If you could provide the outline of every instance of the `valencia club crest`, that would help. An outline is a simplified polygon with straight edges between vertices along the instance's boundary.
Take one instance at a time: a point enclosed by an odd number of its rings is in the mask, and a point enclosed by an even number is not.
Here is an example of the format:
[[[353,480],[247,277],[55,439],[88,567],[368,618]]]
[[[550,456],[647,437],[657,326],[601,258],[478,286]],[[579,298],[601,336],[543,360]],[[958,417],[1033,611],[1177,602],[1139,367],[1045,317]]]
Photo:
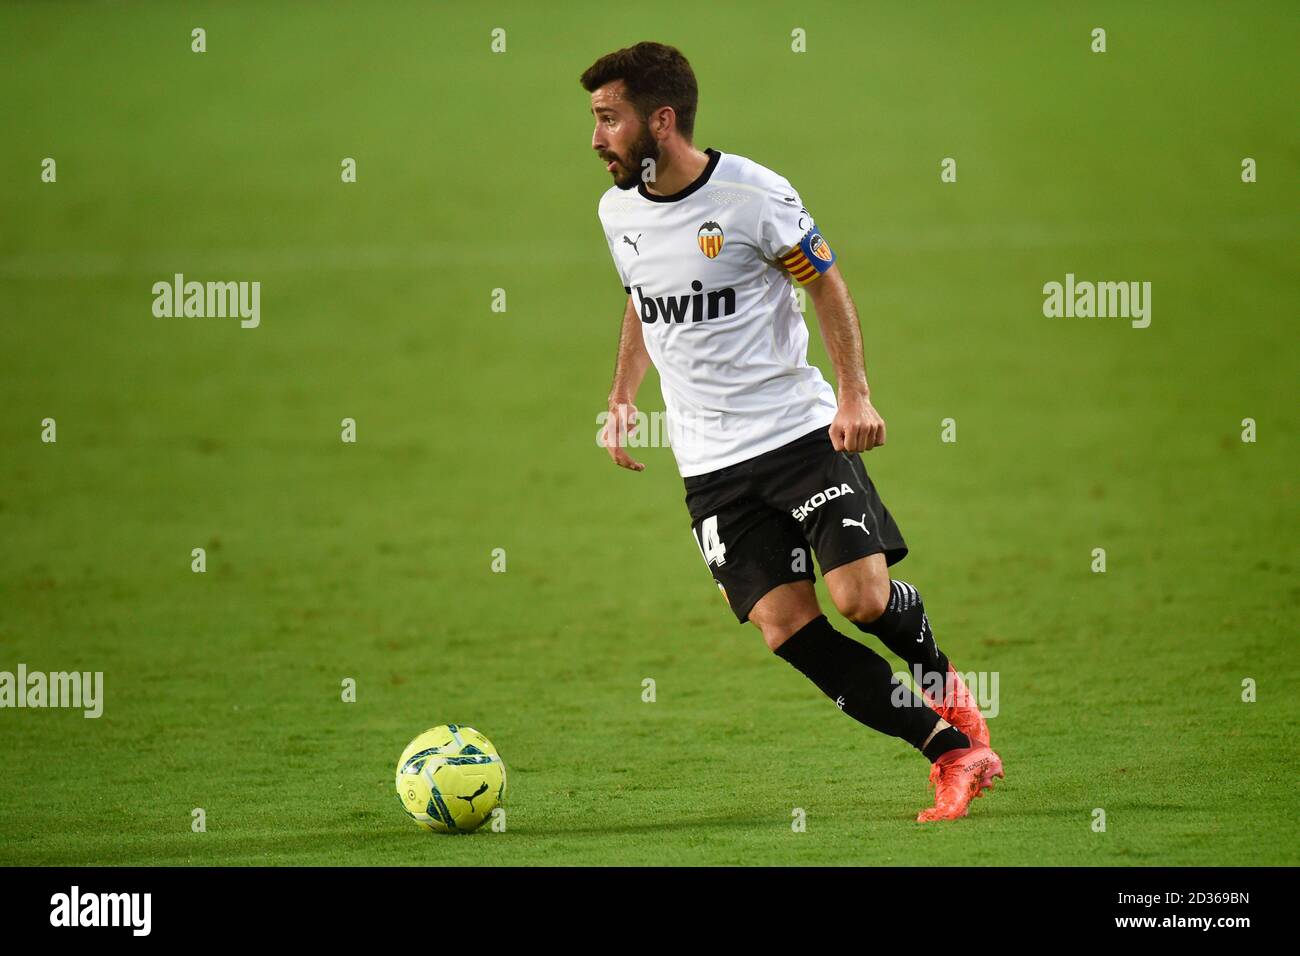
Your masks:
[[[826,263],[832,263],[834,258],[827,243],[819,233],[816,233],[810,237],[808,244],[814,256]]]
[[[713,259],[721,252],[724,242],[724,234],[720,225],[714,221],[706,221],[699,229],[697,235],[697,241],[700,248],[706,257]]]

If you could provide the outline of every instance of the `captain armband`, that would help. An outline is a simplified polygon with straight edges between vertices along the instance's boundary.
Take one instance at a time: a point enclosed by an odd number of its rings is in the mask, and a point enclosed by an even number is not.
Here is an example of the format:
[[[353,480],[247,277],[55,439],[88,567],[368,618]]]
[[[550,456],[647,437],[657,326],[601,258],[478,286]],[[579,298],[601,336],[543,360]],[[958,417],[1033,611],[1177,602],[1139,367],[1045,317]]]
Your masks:
[[[814,225],[802,238],[799,243],[779,260],[782,265],[800,285],[806,285],[828,270],[836,260],[834,253]]]

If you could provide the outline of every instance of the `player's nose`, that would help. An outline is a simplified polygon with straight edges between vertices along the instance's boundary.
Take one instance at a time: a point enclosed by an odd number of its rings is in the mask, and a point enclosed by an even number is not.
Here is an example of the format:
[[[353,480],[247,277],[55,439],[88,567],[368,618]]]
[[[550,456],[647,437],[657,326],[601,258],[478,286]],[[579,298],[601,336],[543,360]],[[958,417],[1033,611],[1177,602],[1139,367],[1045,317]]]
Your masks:
[[[601,134],[601,130],[598,123],[593,129],[592,140],[592,148],[597,151],[603,151],[606,146],[605,140]]]

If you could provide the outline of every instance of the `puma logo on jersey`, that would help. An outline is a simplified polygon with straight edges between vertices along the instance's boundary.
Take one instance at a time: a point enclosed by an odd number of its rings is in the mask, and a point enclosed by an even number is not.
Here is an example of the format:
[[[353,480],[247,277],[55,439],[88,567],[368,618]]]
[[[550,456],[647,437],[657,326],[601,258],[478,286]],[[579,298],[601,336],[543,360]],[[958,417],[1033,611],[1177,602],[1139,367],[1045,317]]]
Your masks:
[[[642,323],[651,324],[661,319],[667,324],[680,324],[685,322],[689,310],[691,323],[706,320],[704,307],[707,296],[707,319],[714,319],[722,315],[733,315],[736,310],[736,293],[734,288],[726,288],[702,294],[703,286],[699,279],[691,282],[691,289],[698,294],[661,297],[645,297],[639,285],[635,287]]]
[[[856,520],[846,517],[842,519],[842,527],[847,528],[852,526],[856,526],[862,529],[866,534],[870,535],[871,532],[865,527],[865,512],[862,516],[861,520]]]
[[[792,509],[791,514],[797,520],[802,522],[815,510],[828,501],[845,495],[854,493],[852,488],[846,482],[838,486],[834,486],[817,493],[805,502],[803,506]]]
[[[623,235],[623,242],[633,247],[635,253],[639,258],[639,249],[637,246],[642,234],[638,234],[636,241],[629,239],[627,235]]]

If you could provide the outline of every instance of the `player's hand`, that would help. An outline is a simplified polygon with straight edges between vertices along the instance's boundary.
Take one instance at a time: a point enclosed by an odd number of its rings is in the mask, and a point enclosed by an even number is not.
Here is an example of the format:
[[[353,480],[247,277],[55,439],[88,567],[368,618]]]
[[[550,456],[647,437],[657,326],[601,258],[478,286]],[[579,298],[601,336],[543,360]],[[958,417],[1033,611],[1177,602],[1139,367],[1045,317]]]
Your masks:
[[[644,470],[645,465],[631,458],[625,450],[627,437],[634,434],[639,424],[635,405],[629,402],[611,404],[601,435],[601,445],[605,447],[614,463],[623,468],[639,472]]]
[[[867,452],[876,447],[884,445],[886,440],[886,427],[884,421],[867,398],[858,396],[840,396],[836,416],[829,428],[829,435],[835,450],[853,453]]]

